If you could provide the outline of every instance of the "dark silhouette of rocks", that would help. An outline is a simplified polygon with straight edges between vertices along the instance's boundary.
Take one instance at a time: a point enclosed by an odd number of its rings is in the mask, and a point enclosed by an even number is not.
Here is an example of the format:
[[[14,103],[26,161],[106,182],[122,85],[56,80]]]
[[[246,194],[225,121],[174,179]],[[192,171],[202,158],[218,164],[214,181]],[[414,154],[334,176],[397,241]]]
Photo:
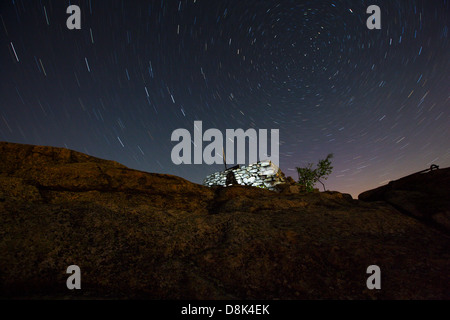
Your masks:
[[[383,201],[387,202],[402,212],[415,217],[426,223],[450,232],[450,167],[445,169],[425,170],[391,182],[387,185],[360,194],[358,198],[364,201]]]
[[[103,160],[65,149],[0,143],[0,296],[22,298],[136,298],[159,299],[449,299],[450,241],[449,235],[400,212],[385,202],[363,202],[337,192],[303,193],[289,185],[283,193],[243,186],[207,188],[174,176],[140,172],[111,161]],[[371,265],[379,265],[382,271],[382,290],[372,290],[366,288],[367,268]],[[66,287],[67,267],[74,264],[81,268],[81,291],[69,291]]]
[[[238,185],[238,181],[237,183],[234,173],[231,171],[229,171],[226,176],[226,184],[227,186],[234,185]]]

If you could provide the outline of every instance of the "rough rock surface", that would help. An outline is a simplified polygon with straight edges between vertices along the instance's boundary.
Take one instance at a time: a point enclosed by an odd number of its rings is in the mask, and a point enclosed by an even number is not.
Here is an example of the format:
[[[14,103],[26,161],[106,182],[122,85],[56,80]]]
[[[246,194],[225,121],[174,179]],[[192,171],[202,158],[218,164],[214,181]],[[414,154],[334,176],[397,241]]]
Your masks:
[[[240,185],[258,187],[274,191],[276,191],[278,185],[286,183],[285,175],[271,160],[265,160],[246,166],[237,166],[224,171],[214,173],[206,177],[203,183],[206,186],[222,186],[224,187],[234,185]]]
[[[173,176],[146,173],[132,170],[114,162],[99,159],[65,149],[0,143],[0,293],[1,297],[197,299],[449,299],[450,239],[448,235],[398,211],[384,202],[366,203],[337,192],[303,194],[281,193],[246,186],[207,188]],[[66,288],[67,266],[77,264],[82,272],[82,290],[70,291]],[[366,268],[371,265],[379,265],[382,271],[382,290],[368,290]]]
[[[450,168],[445,168],[422,173],[416,173],[395,181],[391,181],[388,185],[364,192],[357,197],[364,201],[386,201],[400,211],[415,217],[425,222],[448,231],[450,231]]]

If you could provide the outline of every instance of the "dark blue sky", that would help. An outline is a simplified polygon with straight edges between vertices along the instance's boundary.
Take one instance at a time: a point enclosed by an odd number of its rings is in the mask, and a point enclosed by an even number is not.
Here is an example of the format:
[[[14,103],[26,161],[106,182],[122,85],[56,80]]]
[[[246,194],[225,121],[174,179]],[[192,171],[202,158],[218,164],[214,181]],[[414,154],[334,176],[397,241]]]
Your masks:
[[[296,178],[295,168],[334,154],[334,170],[327,183],[329,189],[356,194],[402,176],[424,169],[434,163],[444,167],[450,166],[450,55],[449,38],[450,1],[268,1],[185,0],[181,1],[70,1],[80,6],[82,14],[82,30],[68,30],[66,26],[68,1],[30,0],[25,1],[5,0],[0,3],[0,141],[65,147],[122,163],[129,167],[150,172],[174,174],[200,184],[206,175],[221,170],[223,166],[189,165],[175,166],[171,160],[171,133],[178,128],[187,128],[192,134],[195,119],[203,121],[203,128],[234,129],[280,129],[280,166],[285,173]],[[382,30],[367,30],[366,7],[377,4],[382,11]]]

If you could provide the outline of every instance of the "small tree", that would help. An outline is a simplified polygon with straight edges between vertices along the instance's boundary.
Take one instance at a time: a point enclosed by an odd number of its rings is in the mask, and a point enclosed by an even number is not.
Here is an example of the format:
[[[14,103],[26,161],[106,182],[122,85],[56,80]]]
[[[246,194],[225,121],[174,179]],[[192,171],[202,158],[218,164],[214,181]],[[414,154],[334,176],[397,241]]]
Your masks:
[[[326,190],[324,183],[323,184],[322,180],[327,180],[329,174],[331,174],[333,168],[331,165],[331,159],[333,156],[333,154],[329,154],[325,160],[319,160],[316,169],[312,169],[313,164],[309,163],[306,167],[302,168],[297,168],[299,180],[298,181],[299,184],[304,186],[308,192],[313,191],[314,186],[317,182],[321,183],[325,192]]]

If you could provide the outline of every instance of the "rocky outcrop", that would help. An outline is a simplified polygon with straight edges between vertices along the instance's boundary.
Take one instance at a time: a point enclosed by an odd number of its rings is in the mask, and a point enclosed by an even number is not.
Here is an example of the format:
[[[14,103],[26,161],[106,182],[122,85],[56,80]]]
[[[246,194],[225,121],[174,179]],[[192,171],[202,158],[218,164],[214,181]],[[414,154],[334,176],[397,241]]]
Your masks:
[[[117,163],[99,159],[65,149],[0,143],[0,296],[26,298],[136,298],[161,299],[450,299],[448,273],[450,269],[449,236],[404,214],[384,202],[365,203],[338,192],[300,194],[283,193],[243,186],[209,188],[169,175],[152,174],[129,169]],[[82,290],[70,292],[66,287],[67,267],[74,264],[82,269]],[[382,290],[370,290],[366,288],[367,268],[371,265],[379,265],[382,271]]]
[[[268,160],[262,161],[246,166],[238,166],[221,172],[217,172],[207,176],[202,185],[209,186],[229,186],[235,184],[258,187],[274,191],[277,190],[278,185],[286,183],[285,175],[275,164]],[[230,181],[234,181],[236,183],[230,183]]]
[[[392,181],[387,185],[360,194],[358,198],[364,201],[385,201],[393,206],[400,211],[407,214],[415,217],[425,222],[448,231],[450,231],[450,168],[446,168],[413,174],[398,180]]]

